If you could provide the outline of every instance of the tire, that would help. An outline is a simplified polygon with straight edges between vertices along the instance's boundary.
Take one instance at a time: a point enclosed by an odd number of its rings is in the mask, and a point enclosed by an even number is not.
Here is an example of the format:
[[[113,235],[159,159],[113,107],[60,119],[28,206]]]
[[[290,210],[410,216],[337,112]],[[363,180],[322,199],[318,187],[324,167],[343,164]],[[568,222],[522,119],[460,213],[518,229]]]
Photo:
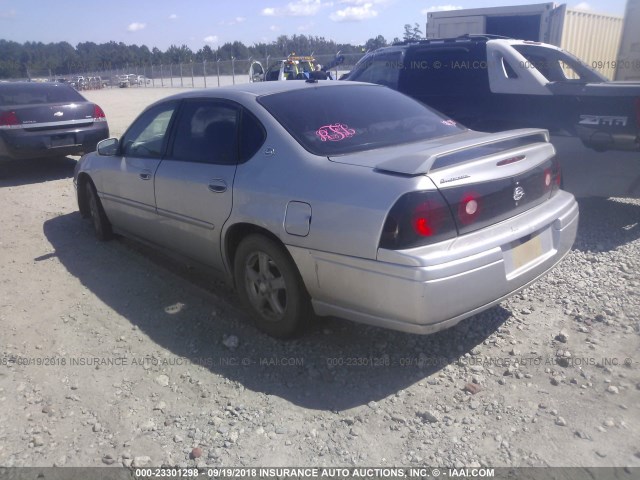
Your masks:
[[[105,213],[102,205],[92,181],[87,181],[85,184],[86,199],[88,204],[89,216],[92,221],[97,239],[101,241],[109,241],[113,236],[113,232],[112,227]]]
[[[309,323],[312,313],[309,296],[298,271],[291,257],[279,244],[263,235],[255,234],[247,237],[241,242],[235,255],[234,268],[235,282],[241,300],[247,305],[253,315],[256,327],[271,336],[278,338],[289,338],[301,332]]]

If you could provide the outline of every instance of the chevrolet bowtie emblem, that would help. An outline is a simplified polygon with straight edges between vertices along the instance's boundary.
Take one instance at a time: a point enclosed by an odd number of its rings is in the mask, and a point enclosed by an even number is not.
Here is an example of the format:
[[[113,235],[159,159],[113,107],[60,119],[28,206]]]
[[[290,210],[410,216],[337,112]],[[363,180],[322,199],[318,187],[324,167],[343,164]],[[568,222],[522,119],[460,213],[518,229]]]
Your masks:
[[[517,186],[514,190],[513,195],[513,199],[517,202],[522,199],[525,195],[525,191],[524,190],[521,186]]]

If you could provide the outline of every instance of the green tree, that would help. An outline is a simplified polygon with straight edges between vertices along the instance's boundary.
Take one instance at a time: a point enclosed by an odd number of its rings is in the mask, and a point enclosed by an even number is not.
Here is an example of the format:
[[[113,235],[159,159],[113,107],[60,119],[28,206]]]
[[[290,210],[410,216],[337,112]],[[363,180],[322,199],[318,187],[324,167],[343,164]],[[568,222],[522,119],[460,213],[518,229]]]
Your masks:
[[[366,51],[371,51],[375,50],[379,48],[385,47],[388,45],[386,40],[382,35],[378,35],[378,36],[374,38],[370,38],[365,44],[364,47]]]
[[[180,48],[172,44],[167,50],[164,55],[164,59],[166,63],[180,63],[187,62],[191,61],[194,55],[190,48],[183,44]]]
[[[412,30],[413,35],[413,39],[419,39],[423,38],[423,34],[418,23],[416,22]]]
[[[164,59],[164,55],[163,52],[156,47],[154,47],[151,51],[151,60],[153,64],[157,65],[162,64]]]
[[[422,33],[419,24],[415,23],[413,27],[409,24],[404,24],[404,30],[403,39],[406,41],[410,41],[417,40],[422,38]]]

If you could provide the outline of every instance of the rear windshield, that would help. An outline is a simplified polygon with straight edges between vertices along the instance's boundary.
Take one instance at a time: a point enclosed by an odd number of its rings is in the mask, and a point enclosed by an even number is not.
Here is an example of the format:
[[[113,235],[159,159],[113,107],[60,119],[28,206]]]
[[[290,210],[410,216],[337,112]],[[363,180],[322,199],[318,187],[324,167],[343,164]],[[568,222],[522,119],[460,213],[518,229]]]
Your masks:
[[[26,83],[22,85],[4,85],[0,84],[0,106],[19,106],[32,104],[53,103],[84,102],[86,101],[79,93],[69,86],[61,85],[34,84]]]
[[[327,87],[312,87],[259,97],[259,101],[288,131],[305,149],[317,155],[330,156],[419,141],[455,134],[466,129],[420,103],[391,89],[379,86],[341,84]]]

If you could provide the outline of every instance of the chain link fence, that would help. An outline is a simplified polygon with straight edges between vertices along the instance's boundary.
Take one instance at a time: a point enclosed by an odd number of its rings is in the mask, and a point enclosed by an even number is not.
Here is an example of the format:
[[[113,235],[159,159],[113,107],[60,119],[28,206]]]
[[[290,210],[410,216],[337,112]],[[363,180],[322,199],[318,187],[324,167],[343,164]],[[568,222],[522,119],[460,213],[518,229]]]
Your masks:
[[[249,71],[252,64],[259,62],[265,71],[271,66],[283,59],[268,56],[263,58],[235,60],[196,62],[188,62],[173,64],[147,65],[131,65],[124,68],[97,70],[79,70],[64,75],[43,71],[29,71],[29,78],[15,79],[25,81],[55,81],[69,83],[79,90],[134,87],[139,88],[160,88],[164,87],[193,88],[207,88],[250,83]],[[365,54],[345,54],[343,63],[330,69],[333,78],[337,79],[351,70],[356,63]],[[336,55],[317,55],[313,56],[320,65],[326,65],[335,60]]]

